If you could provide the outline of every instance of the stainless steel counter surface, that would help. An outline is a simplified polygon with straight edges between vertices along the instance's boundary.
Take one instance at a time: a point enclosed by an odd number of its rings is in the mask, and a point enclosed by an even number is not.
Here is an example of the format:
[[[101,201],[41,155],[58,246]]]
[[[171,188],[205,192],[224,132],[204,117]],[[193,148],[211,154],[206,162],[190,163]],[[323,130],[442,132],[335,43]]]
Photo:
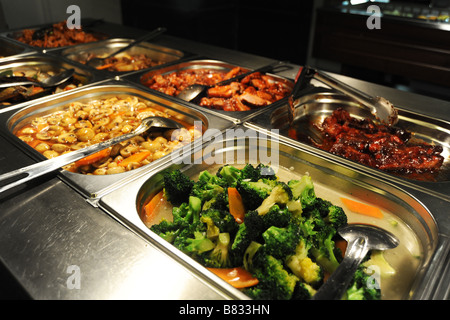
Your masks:
[[[98,208],[93,206],[83,197],[55,176],[50,174],[26,185],[18,187],[0,195],[0,261],[32,299],[228,299],[233,297],[225,296],[203,282],[183,266],[174,263],[171,259]],[[450,121],[450,102],[416,95],[344,77],[347,82],[371,94],[381,95],[402,107]],[[216,59],[221,59],[254,68],[267,64],[271,59],[197,43],[168,36],[164,36],[157,42]],[[0,135],[0,174],[34,162]],[[424,200],[425,204],[435,205],[441,211],[448,210],[448,204],[441,201],[435,203],[433,198],[427,196]],[[298,66],[294,66],[285,76],[294,78],[297,72]],[[449,221],[447,216],[442,215],[441,220],[448,233]]]

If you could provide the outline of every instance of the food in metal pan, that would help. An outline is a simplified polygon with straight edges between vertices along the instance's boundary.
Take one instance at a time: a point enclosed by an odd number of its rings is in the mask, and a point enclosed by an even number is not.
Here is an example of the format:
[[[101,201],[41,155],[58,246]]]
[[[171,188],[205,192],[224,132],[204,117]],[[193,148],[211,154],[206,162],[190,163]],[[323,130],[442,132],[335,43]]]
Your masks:
[[[96,36],[91,33],[83,31],[83,29],[74,28],[72,29],[67,28],[66,20],[52,25],[52,27],[35,30],[36,29],[24,29],[21,34],[16,40],[20,41],[29,45],[37,47],[49,48],[53,48],[73,45],[91,42],[100,40]]]
[[[18,137],[47,158],[53,158],[65,153],[133,131],[145,117],[156,116],[171,118],[169,114],[154,108],[151,102],[141,100],[134,96],[101,98],[87,102],[72,102],[64,110],[36,118],[15,133]],[[175,149],[187,144],[202,134],[198,129],[182,123],[184,127],[182,129],[148,132],[82,159],[63,168],[69,171],[92,175],[104,175],[120,173],[132,170],[150,163],[168,154]]]
[[[422,141],[413,140],[413,134],[399,127],[376,124],[370,119],[359,119],[352,117],[344,108],[338,108],[318,126],[323,133],[325,138],[322,144],[314,143],[319,147],[330,152],[341,156],[384,171],[423,180],[428,179],[439,172],[444,160],[442,155],[443,147],[438,145],[432,145]]]
[[[286,87],[283,83],[274,80],[274,78],[259,72],[256,72],[238,81],[222,86],[214,86],[216,83],[233,77],[244,72],[240,67],[236,67],[228,72],[206,69],[193,69],[181,70],[173,73],[156,75],[142,82],[152,89],[157,90],[172,96],[176,96],[189,85],[198,84],[213,86],[207,90],[206,97],[202,97],[198,103],[199,105],[207,108],[228,111],[247,111],[265,106],[283,98],[290,93],[290,89]]]
[[[136,71],[144,69],[158,65],[163,63],[163,61],[156,61],[144,54],[129,54],[125,52],[124,53],[120,53],[112,57],[108,58],[104,60],[104,64],[95,69],[104,70],[120,72],[125,72]],[[84,64],[85,64],[91,59],[96,57],[103,58],[92,53],[85,61],[79,61]]]
[[[76,88],[82,85],[80,81],[76,77],[72,77],[67,81],[57,87],[43,88],[39,85],[23,86],[14,86],[6,88],[0,88],[0,107],[33,99],[42,96],[54,93],[57,93]],[[44,71],[38,67],[16,67],[0,73],[0,83],[9,83],[23,81],[42,81],[57,74],[57,72],[52,70]]]
[[[218,168],[215,174],[207,170],[200,172],[195,181],[178,169],[165,171],[163,177],[163,189],[149,200],[143,208],[141,218],[152,231],[229,283],[254,299],[300,300],[311,299],[330,274],[336,270],[343,258],[347,243],[337,234],[337,229],[347,224],[347,214],[342,207],[318,196],[312,179],[309,175],[291,178],[285,182],[268,166],[246,164],[242,169],[227,164]],[[343,299],[356,300],[379,300],[382,296],[381,289],[370,276],[367,263],[373,266],[379,262],[385,270],[395,272],[379,252],[369,252],[364,262],[358,268],[355,277],[344,294]],[[377,263],[373,257],[379,258]],[[363,208],[361,203],[357,208]]]

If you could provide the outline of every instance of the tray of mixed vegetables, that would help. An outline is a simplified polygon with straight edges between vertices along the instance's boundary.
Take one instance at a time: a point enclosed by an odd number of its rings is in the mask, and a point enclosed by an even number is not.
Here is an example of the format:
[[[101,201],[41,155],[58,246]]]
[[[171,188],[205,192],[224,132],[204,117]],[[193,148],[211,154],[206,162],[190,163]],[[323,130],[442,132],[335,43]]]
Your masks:
[[[141,217],[151,230],[218,276],[253,299],[302,300],[311,299],[330,274],[338,267],[345,251],[346,243],[337,233],[338,228],[347,224],[347,216],[343,208],[317,196],[312,179],[308,174],[282,183],[270,166],[246,164],[241,170],[229,164],[220,167],[214,175],[207,170],[200,172],[195,181],[178,169],[165,171],[163,181],[163,189],[145,205]],[[379,252],[369,252],[357,271],[343,298],[350,300],[379,300],[381,296],[380,288],[366,267],[375,263],[386,268],[390,267]],[[172,208],[172,217],[168,219],[157,217],[169,203]],[[150,221],[159,221],[155,225]]]

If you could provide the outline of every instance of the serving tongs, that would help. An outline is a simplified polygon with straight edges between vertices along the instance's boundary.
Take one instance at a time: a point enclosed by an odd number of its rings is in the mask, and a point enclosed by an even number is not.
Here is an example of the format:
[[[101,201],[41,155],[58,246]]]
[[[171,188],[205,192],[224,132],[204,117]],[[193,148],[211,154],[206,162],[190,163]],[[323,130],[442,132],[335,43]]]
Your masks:
[[[64,166],[114,145],[132,138],[145,132],[152,128],[163,129],[178,129],[182,127],[182,125],[176,121],[168,118],[154,116],[143,119],[138,127],[130,133],[118,136],[108,140],[74,151],[46,160],[0,175],[0,193],[21,184],[58,169]]]
[[[310,68],[310,77],[311,77],[331,87],[331,88],[341,92],[349,96],[354,99],[369,110],[374,117],[382,124],[390,126],[395,125],[398,121],[398,114],[393,104],[383,97],[373,97],[346,84],[329,75],[314,69]]]

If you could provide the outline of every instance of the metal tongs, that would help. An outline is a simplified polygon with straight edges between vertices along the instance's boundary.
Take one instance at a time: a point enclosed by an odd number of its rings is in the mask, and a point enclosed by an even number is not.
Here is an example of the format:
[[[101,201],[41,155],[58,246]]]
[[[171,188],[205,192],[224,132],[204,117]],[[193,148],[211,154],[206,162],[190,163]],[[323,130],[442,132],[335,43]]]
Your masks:
[[[308,76],[317,80],[329,86],[333,89],[337,90],[349,96],[354,99],[365,107],[368,108],[372,115],[382,124],[390,126],[395,125],[398,121],[398,115],[397,111],[392,103],[382,97],[373,97],[350,86],[340,81],[329,75],[308,67]]]

